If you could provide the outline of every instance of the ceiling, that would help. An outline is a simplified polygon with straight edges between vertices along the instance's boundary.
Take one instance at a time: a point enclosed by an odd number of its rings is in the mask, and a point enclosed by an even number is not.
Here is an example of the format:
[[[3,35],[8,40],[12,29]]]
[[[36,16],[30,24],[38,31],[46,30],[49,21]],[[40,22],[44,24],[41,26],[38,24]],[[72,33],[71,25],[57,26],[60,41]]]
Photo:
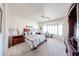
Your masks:
[[[11,3],[9,5],[8,3],[8,8],[10,9],[8,9],[10,14],[14,15],[18,17],[22,17],[28,19],[40,22],[42,22],[55,19],[58,18],[67,16],[67,13],[69,9],[70,5],[69,3],[34,3],[36,4],[32,3],[13,3],[15,4]],[[48,16],[49,18],[50,19],[47,18]],[[45,17],[40,17],[43,16]]]

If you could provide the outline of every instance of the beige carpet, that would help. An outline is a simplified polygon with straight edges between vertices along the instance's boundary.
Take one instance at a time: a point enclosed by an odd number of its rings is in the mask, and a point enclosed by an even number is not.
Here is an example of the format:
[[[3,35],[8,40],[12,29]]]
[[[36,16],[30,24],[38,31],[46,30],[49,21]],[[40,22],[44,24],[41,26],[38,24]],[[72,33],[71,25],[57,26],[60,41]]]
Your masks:
[[[36,49],[34,50],[30,50],[30,48],[29,44],[26,43],[28,42],[26,42],[19,44],[16,45],[8,49],[8,51],[7,55],[12,56],[66,56],[64,43],[56,39],[48,39],[47,41],[42,44]]]

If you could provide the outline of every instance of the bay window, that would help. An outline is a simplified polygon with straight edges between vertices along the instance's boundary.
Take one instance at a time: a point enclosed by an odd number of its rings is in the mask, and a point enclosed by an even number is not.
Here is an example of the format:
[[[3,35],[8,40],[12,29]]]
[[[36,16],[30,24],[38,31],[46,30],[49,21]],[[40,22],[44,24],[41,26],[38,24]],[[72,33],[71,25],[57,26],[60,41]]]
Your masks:
[[[61,36],[62,36],[63,29],[62,28],[62,24],[58,24],[58,35]]]
[[[49,24],[51,25],[47,25],[43,26],[43,31],[44,33],[48,32],[50,34],[61,36],[62,36],[63,32],[63,24]]]

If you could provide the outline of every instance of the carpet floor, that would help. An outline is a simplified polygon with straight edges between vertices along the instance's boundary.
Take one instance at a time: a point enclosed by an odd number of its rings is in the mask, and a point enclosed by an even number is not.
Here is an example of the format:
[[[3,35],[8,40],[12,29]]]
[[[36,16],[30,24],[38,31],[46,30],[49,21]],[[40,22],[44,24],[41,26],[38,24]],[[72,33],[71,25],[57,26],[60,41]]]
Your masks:
[[[18,44],[8,49],[7,55],[10,56],[67,56],[65,52],[65,47],[64,43],[56,39],[48,39],[47,41],[40,45],[37,49],[33,50],[30,50],[30,45],[26,42]]]

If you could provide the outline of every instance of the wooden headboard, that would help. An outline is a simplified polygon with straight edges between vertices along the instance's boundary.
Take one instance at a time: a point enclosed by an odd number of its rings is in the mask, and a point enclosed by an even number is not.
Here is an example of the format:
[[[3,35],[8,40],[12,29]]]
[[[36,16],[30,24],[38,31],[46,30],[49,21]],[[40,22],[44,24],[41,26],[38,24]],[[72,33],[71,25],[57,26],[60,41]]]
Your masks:
[[[30,31],[30,29],[28,29],[24,28],[23,31],[26,32]]]

